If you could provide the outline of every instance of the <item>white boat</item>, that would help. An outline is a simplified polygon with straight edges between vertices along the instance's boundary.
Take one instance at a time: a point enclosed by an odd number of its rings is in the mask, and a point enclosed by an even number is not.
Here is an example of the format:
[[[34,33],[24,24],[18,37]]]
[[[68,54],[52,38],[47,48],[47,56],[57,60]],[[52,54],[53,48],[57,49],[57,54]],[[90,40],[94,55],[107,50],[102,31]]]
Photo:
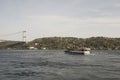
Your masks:
[[[70,49],[65,51],[65,53],[72,54],[73,54],[86,55],[90,55],[90,48],[84,48],[77,50],[78,49],[74,50],[76,49],[71,49],[70,51]]]

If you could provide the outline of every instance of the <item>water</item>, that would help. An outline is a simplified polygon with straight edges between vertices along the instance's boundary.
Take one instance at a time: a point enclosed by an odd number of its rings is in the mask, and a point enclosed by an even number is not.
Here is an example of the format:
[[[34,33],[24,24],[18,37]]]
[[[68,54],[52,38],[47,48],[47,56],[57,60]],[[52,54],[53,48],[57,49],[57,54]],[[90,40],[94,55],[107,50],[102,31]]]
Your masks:
[[[89,55],[85,56],[83,55],[79,55],[65,54],[64,51],[58,50],[36,50],[34,51],[30,50],[26,51],[22,50],[1,50],[0,53],[0,80],[120,80],[120,51],[104,51],[100,50],[96,51],[91,51],[92,54],[95,54],[93,55]]]

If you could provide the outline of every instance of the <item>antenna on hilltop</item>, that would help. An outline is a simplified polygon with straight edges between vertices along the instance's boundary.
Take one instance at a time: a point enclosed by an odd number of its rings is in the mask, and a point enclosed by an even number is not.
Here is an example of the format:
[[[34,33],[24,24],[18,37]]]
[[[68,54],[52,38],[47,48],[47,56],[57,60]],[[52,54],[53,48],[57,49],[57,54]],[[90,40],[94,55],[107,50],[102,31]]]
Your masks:
[[[28,31],[22,31],[22,41],[25,42],[26,42],[26,37],[27,39],[26,32]]]

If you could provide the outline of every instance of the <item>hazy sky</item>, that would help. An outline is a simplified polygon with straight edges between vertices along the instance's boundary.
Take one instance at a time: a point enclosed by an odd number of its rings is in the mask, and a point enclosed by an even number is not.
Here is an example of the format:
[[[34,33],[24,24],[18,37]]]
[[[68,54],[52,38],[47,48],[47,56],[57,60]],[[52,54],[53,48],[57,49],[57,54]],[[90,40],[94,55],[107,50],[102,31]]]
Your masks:
[[[27,31],[27,37],[28,40],[32,40],[36,38],[43,37],[52,37],[56,36],[67,37],[76,37],[85,38],[95,36],[116,37],[120,37],[120,0],[0,0],[0,39],[21,39],[22,35],[22,34],[17,35],[16,33],[16,36],[10,36],[4,37],[2,36],[11,33],[13,33],[25,30]]]

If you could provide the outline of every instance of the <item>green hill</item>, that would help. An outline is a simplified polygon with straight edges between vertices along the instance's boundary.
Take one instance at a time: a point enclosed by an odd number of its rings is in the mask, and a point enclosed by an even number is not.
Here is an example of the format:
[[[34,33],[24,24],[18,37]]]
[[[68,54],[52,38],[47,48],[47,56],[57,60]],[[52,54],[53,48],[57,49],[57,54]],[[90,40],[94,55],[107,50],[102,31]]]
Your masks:
[[[40,49],[46,48],[47,49],[65,49],[69,46],[79,46],[83,47],[81,46],[90,47],[92,49],[97,49],[104,50],[102,49],[106,50],[110,49],[113,50],[117,50],[119,49],[120,51],[120,38],[112,38],[102,37],[98,37],[84,38],[86,39],[82,38],[68,37],[47,37],[43,38],[39,38],[32,41],[28,43],[28,46],[32,46],[37,48]]]
[[[46,37],[42,38],[39,38],[29,42],[26,44],[25,42],[13,41],[0,42],[0,49],[29,49],[31,47],[37,49],[41,49],[39,50],[44,49],[52,50],[55,49],[53,50],[66,49],[68,47],[78,46],[83,47],[83,46],[88,47],[94,50],[120,50],[120,38],[115,38],[99,37],[84,38],[68,37]]]

